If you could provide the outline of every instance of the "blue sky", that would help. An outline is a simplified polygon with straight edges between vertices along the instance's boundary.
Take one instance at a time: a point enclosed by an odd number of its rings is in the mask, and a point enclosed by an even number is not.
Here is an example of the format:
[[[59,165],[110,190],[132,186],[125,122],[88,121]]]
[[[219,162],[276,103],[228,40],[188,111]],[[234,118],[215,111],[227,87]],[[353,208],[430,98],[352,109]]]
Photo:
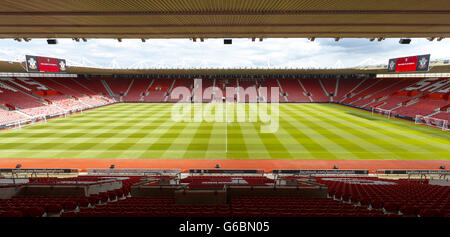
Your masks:
[[[253,42],[249,39],[233,39],[233,45],[223,45],[223,39],[207,39],[203,42],[193,42],[188,39],[151,39],[144,43],[139,39],[123,39],[121,43],[114,39],[88,39],[88,42],[76,42],[70,39],[58,39],[58,45],[48,45],[45,39],[33,39],[29,42],[17,42],[11,39],[0,39],[0,60],[15,61],[23,61],[26,54],[60,58],[65,58],[69,66],[84,66],[108,68],[237,68],[338,68],[383,64],[387,64],[389,58],[426,54],[431,54],[431,59],[450,59],[450,39],[430,42],[425,39],[413,39],[410,45],[399,45],[398,38],[371,42],[367,39],[341,39],[338,43],[331,39],[317,39],[313,42],[299,38],[297,39],[265,39],[261,42]]]

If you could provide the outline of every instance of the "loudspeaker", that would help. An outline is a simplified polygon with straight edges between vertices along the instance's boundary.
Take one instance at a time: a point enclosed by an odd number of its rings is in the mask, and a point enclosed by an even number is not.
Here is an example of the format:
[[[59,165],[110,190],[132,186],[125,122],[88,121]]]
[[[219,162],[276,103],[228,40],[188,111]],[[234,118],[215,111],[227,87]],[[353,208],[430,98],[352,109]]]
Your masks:
[[[224,44],[232,44],[232,39],[224,39]]]
[[[57,44],[57,40],[55,39],[47,39],[47,43],[50,44]]]
[[[334,165],[333,169],[338,169],[338,165]]]
[[[221,168],[220,164],[216,164],[215,168]]]
[[[114,163],[113,165],[112,163],[110,166],[110,169],[114,169],[115,167]]]
[[[412,39],[400,39],[399,42],[401,44],[410,44],[411,40]]]
[[[443,165],[439,167],[441,168],[439,169],[444,169],[445,171],[446,167]]]

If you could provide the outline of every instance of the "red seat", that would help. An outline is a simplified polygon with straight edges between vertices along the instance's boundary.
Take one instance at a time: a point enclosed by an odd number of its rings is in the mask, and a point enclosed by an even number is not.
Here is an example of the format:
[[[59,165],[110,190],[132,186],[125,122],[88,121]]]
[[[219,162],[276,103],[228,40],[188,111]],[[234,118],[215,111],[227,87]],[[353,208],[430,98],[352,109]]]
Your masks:
[[[418,210],[415,206],[411,206],[407,205],[408,206],[404,206],[400,208],[400,211],[405,215],[414,215],[414,216],[418,214]]]
[[[426,209],[422,211],[422,216],[425,217],[440,217],[441,215],[440,211],[435,209]]]
[[[78,217],[78,214],[80,213],[76,212],[63,212],[61,216],[62,217],[66,217],[70,218],[74,217]]]
[[[99,198],[102,203],[103,203],[108,201],[108,194],[104,192],[100,192],[102,193],[99,193]]]
[[[63,203],[63,206],[64,210],[73,210],[77,208],[77,202],[73,201],[67,201]]]
[[[44,213],[44,209],[40,207],[31,207],[23,209],[22,213],[24,213],[24,216],[27,217],[42,217],[42,216]]]
[[[95,205],[99,203],[100,198],[96,195],[93,195],[88,198],[89,202],[91,205]]]
[[[117,196],[116,192],[114,191],[109,191],[108,190],[107,195],[110,201],[111,200],[115,200]]]
[[[78,205],[81,207],[88,207],[88,206],[90,202],[88,198],[80,198],[78,201]]]
[[[115,190],[115,193],[118,198],[121,198],[123,195],[123,190],[121,189],[117,189],[119,190]]]
[[[78,217],[95,217],[94,212],[79,212],[78,215]]]
[[[388,202],[384,204],[384,207],[386,211],[391,212],[398,212],[399,207],[398,206],[397,204],[389,202]]]
[[[373,201],[370,202],[372,207],[373,208],[377,209],[382,207],[382,202],[381,202],[377,200]]]
[[[48,212],[46,213],[60,213],[63,208],[62,205],[58,204],[48,204],[45,206],[45,210]]]
[[[24,217],[23,212],[15,210],[8,210],[6,211],[0,211],[0,217],[10,217],[8,218],[15,217]]]

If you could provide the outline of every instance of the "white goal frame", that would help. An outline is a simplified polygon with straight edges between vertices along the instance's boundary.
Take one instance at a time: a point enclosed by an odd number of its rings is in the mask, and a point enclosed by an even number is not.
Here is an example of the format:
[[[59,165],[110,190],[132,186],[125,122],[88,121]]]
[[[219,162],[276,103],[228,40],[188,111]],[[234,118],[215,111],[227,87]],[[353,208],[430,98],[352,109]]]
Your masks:
[[[47,123],[47,120],[46,115],[41,114],[41,115],[36,116],[33,118],[35,123],[40,121],[44,121],[42,122]]]
[[[392,110],[388,110],[374,107],[372,107],[372,116],[375,113],[377,113],[387,117],[388,119],[391,118]]]
[[[448,131],[450,130],[448,127],[448,120],[446,120],[430,117],[425,116],[421,115],[416,115],[415,120],[415,124],[422,124],[433,127],[439,128],[443,130],[444,131]]]
[[[19,129],[19,130],[24,126],[25,126],[37,123],[42,121],[43,123],[47,123],[47,119],[45,115],[38,115],[31,117],[27,119],[18,120],[12,123],[14,129]]]
[[[22,126],[22,123],[26,123],[22,120],[19,120],[13,123],[14,128],[13,126],[14,129],[19,129],[20,130]]]

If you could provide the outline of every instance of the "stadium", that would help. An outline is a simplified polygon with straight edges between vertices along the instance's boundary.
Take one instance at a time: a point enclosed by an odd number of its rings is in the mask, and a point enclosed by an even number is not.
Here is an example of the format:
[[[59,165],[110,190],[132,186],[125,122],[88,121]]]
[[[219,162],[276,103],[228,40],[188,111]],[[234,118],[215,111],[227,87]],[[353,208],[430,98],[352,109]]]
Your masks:
[[[315,217],[404,218],[450,217],[450,184],[448,179],[450,162],[450,66],[448,58],[435,59],[433,54],[400,55],[390,58],[383,57],[384,64],[334,68],[324,67],[297,68],[247,67],[130,68],[77,65],[56,54],[67,38],[79,46],[78,53],[89,53],[82,44],[100,39],[114,39],[119,45],[127,40],[137,39],[143,43],[161,40],[186,39],[200,46],[206,41],[224,41],[216,47],[232,47],[246,40],[257,46],[276,38],[302,39],[311,43],[329,38],[335,45],[347,39],[360,39],[381,45],[388,39],[397,39],[401,45],[427,38],[427,50],[446,41],[450,35],[449,6],[445,0],[421,1],[289,1],[251,0],[245,1],[91,1],[19,1],[6,1],[0,8],[0,38],[22,46],[43,38],[56,50],[25,51],[0,62],[0,217],[58,217],[62,219],[78,219],[91,217],[254,218],[266,217],[311,218]],[[111,53],[119,55],[119,49],[110,48]],[[247,226],[254,230],[265,226]],[[358,53],[349,51],[350,58]]]

